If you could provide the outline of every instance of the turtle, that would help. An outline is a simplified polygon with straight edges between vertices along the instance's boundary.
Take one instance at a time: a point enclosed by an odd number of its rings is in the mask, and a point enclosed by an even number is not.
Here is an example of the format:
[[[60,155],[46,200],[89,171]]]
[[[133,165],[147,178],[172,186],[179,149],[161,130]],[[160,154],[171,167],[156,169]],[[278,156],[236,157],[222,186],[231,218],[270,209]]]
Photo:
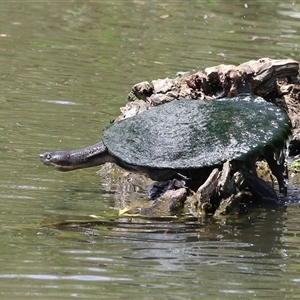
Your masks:
[[[259,156],[264,155],[266,149],[275,153],[278,149],[282,149],[291,132],[291,123],[285,111],[260,97],[249,94],[242,94],[236,97],[206,100],[180,99],[154,107],[130,118],[111,123],[104,129],[101,141],[89,147],[68,151],[50,151],[39,155],[43,164],[53,167],[61,171],[66,171],[97,166],[111,161],[127,171],[144,173],[155,181],[165,181],[177,179],[187,181],[197,177],[203,169],[207,168],[211,170],[229,160],[253,163]],[[283,185],[281,175],[277,175],[279,185]]]

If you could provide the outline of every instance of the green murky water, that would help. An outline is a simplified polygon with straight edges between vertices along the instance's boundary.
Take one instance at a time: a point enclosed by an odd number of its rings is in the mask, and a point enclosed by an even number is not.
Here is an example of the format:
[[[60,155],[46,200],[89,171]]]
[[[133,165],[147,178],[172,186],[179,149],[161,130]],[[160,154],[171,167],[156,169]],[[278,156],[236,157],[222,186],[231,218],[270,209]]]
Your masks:
[[[140,81],[174,76],[177,71],[194,71],[221,63],[234,64],[262,57],[298,59],[300,4],[296,1],[128,1],[119,1],[66,1],[62,2],[0,1],[0,104],[1,110],[0,133],[0,188],[0,299],[7,299],[199,299],[300,298],[300,223],[299,218],[300,206],[295,205],[283,210],[260,209],[244,218],[238,218],[216,223],[206,221],[195,223],[153,222],[130,224],[116,221],[115,196],[104,189],[94,169],[68,173],[59,173],[40,165],[37,154],[52,149],[78,148],[99,141],[103,126],[119,114],[119,107],[123,105],[132,85]],[[92,214],[100,216],[98,227],[52,228],[43,224],[65,220],[81,220]]]

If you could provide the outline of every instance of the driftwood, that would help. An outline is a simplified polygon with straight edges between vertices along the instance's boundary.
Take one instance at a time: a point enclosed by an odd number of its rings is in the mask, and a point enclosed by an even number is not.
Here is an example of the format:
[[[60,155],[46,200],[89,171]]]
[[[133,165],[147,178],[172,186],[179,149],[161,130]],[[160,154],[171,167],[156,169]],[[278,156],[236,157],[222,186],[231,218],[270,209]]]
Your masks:
[[[221,64],[217,66],[207,68],[203,71],[192,74],[188,72],[179,72],[176,78],[172,79],[167,78],[163,79],[154,80],[150,83],[146,81],[134,85],[128,96],[129,103],[121,109],[122,114],[118,119],[130,117],[152,107],[181,98],[186,99],[205,99],[209,100],[224,97],[234,97],[241,93],[251,93],[262,97],[269,101],[273,102],[287,112],[291,120],[293,128],[293,135],[289,145],[289,153],[293,156],[300,154],[300,90],[299,69],[299,62],[290,59],[280,60],[276,60],[268,58],[262,58],[258,60],[253,60],[243,63],[238,66]]]
[[[146,81],[134,85],[128,96],[128,100],[132,101],[139,100],[143,100],[153,106],[168,102],[178,98],[201,99],[210,99],[224,97],[234,97],[241,93],[249,93],[268,98],[273,97],[274,93],[278,93],[278,79],[284,78],[289,82],[294,82],[299,73],[299,62],[292,60],[274,60],[267,58],[263,58],[256,61],[252,60],[244,63],[238,66],[224,64],[204,69],[204,72],[200,71],[191,75],[187,72],[180,72],[175,79],[162,79],[154,80],[150,83]]]

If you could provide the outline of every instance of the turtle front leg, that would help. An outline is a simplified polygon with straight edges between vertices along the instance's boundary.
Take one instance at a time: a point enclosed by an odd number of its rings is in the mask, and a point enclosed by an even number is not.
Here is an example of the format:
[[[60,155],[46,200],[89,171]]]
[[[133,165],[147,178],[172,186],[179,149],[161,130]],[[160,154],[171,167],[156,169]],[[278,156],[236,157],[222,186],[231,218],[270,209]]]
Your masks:
[[[147,191],[148,198],[152,199],[150,200],[155,200],[159,198],[166,192],[169,190],[175,190],[181,188],[185,188],[185,182],[186,181],[182,180],[181,181],[175,178],[175,179],[170,180],[166,181],[157,181],[148,186]]]

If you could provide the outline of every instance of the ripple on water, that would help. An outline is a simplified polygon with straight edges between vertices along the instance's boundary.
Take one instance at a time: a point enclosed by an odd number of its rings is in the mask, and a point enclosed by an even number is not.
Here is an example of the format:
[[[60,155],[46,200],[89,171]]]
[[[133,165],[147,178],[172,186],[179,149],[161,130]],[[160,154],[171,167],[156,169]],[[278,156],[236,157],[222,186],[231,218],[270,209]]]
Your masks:
[[[56,104],[65,105],[76,105],[78,104],[72,101],[62,100],[42,100],[42,102],[52,103]]]

